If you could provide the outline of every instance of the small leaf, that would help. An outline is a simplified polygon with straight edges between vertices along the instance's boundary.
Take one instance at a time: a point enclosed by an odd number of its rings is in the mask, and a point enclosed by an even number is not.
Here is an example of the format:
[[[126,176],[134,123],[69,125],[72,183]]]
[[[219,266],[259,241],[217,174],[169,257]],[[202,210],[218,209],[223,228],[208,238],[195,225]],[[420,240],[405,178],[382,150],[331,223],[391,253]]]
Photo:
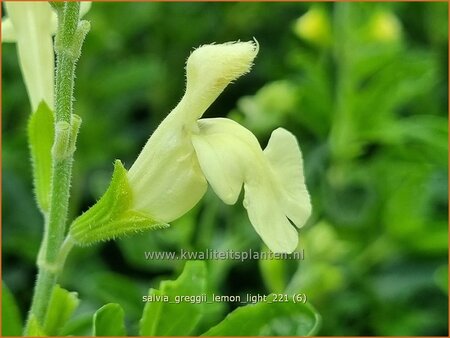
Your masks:
[[[73,318],[67,322],[60,334],[62,336],[88,336],[92,334],[92,321],[93,313],[89,312],[81,314]]]
[[[94,315],[93,320],[93,336],[125,336],[126,334],[124,323],[124,312],[122,308],[119,304],[109,303],[104,306],[97,311]]]
[[[115,163],[113,176],[110,184],[107,190],[100,200],[86,212],[80,216],[72,223],[69,234],[77,244],[83,246],[106,240],[113,239],[122,235],[139,232],[148,229],[157,229],[167,227],[167,224],[161,224],[155,221],[145,214],[130,209],[133,196],[128,182],[127,173],[121,162],[118,159]]]
[[[153,300],[146,303],[140,323],[140,336],[164,336],[191,335],[203,316],[204,306],[204,302],[193,303],[189,302],[176,302],[176,296],[199,296],[206,293],[206,267],[204,261],[188,261],[185,266],[183,272],[176,281],[163,281],[160,285],[160,290],[150,289],[149,295]],[[162,299],[167,296],[167,300]]]
[[[49,209],[49,204],[50,186],[52,171],[52,162],[51,151],[54,140],[54,118],[53,113],[43,100],[39,105],[37,110],[30,117],[28,125],[28,137],[32,163],[33,165],[33,173],[35,192],[38,205],[42,212],[46,213]]]
[[[8,288],[4,282],[2,284],[2,329],[1,336],[22,336],[22,322],[19,310],[13,295]]]
[[[58,335],[66,323],[70,318],[79,303],[79,300],[76,292],[70,292],[62,288],[58,285],[56,285],[53,290],[50,300],[46,316],[44,322],[44,331],[49,335]]]
[[[26,333],[27,336],[42,337],[47,336],[47,335],[40,325],[35,316],[35,315],[32,314],[30,317],[28,327],[28,329]]]
[[[269,295],[267,302],[262,302],[252,305],[243,306],[233,311],[221,322],[202,335],[205,336],[311,336],[317,332],[320,322],[320,318],[317,312],[309,304],[295,303],[291,301],[287,302],[274,302],[274,295]]]
[[[119,303],[127,315],[131,318],[138,318],[142,312],[143,305],[135,300],[140,299],[144,293],[145,288],[143,289],[135,279],[124,275],[112,272],[101,271],[94,273],[91,277],[92,285],[84,288],[83,290],[88,298],[97,299],[101,304],[114,303]]]

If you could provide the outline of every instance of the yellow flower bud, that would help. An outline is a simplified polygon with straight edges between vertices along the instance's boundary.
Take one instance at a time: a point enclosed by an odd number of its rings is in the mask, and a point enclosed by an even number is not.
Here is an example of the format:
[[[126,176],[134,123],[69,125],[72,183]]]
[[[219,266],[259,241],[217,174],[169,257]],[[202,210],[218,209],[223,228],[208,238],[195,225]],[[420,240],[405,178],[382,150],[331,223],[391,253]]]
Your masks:
[[[400,22],[396,16],[392,12],[384,11],[380,11],[374,14],[369,25],[369,33],[372,38],[377,41],[382,42],[394,42],[399,41],[402,35],[402,27]]]
[[[294,31],[297,36],[314,44],[323,46],[328,45],[331,41],[331,32],[330,21],[327,14],[324,9],[317,7],[313,7],[301,17],[297,19],[294,25]]]

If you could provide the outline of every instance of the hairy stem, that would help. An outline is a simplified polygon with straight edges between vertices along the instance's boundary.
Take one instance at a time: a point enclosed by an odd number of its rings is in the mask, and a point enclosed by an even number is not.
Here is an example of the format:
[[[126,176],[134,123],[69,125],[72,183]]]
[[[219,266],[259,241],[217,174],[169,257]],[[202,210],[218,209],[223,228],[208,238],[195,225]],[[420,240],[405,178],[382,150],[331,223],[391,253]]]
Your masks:
[[[85,22],[79,22],[79,12],[80,4],[76,2],[65,2],[64,5],[54,6],[58,16],[58,29],[55,41],[55,48],[57,64],[56,71],[55,102],[55,139],[52,150],[52,174],[50,204],[49,214],[46,218],[45,231],[38,258],[38,274],[32,301],[25,330],[25,335],[30,334],[30,320],[36,321],[42,326],[47,311],[48,303],[58,275],[61,269],[59,255],[60,249],[64,239],[68,211],[73,154],[75,147],[77,133],[72,129],[79,129],[79,119],[74,120],[72,116],[73,104],[73,93],[76,62],[80,54],[83,41],[89,29],[89,24]]]

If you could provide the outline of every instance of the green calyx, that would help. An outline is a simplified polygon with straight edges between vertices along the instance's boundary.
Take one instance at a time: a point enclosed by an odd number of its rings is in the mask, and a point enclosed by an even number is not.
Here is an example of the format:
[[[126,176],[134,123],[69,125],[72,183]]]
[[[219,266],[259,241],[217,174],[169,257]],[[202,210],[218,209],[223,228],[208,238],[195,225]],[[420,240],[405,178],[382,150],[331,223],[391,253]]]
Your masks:
[[[72,224],[69,231],[69,236],[77,245],[84,246],[93,244],[100,241],[104,241],[125,235],[138,232],[163,228],[167,227],[170,225],[157,222],[145,214],[131,209],[132,199],[132,191],[128,183],[127,172],[120,160],[116,160],[114,166],[114,171],[111,182],[107,190],[100,200],[86,212],[77,218]]]

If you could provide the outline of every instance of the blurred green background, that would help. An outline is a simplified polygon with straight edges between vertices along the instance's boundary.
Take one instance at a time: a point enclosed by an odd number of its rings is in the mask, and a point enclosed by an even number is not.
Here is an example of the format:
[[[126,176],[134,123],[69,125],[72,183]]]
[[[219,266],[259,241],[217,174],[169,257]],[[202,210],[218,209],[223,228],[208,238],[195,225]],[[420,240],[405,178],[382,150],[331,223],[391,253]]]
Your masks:
[[[273,129],[281,125],[296,134],[304,155],[306,180],[313,202],[313,216],[300,232],[300,248],[305,250],[305,261],[208,261],[209,288],[214,292],[225,295],[278,292],[304,292],[323,318],[319,335],[447,335],[448,329],[448,77],[448,3],[95,3],[85,18],[91,21],[91,26],[77,70],[75,110],[83,119],[75,160],[70,217],[74,217],[94,203],[106,189],[112,173],[114,159],[121,159],[129,168],[152,131],[182,96],[184,88],[184,62],[193,48],[206,43],[257,39],[261,47],[253,71],[228,88],[206,113],[206,117],[227,116],[238,121],[255,133],[264,147]],[[142,295],[161,281],[178,275],[183,265],[180,261],[146,261],[142,253],[147,250],[264,249],[240,202],[232,207],[224,205],[210,190],[196,208],[173,224],[171,229],[147,233],[72,252],[61,280],[61,286],[78,292],[82,302],[72,323],[72,334],[89,334],[90,315],[106,302],[116,302],[124,306],[129,333],[136,334],[137,321],[143,308]],[[2,255],[3,279],[16,298],[23,317],[29,306],[36,272],[35,261],[42,233],[42,219],[34,202],[26,130],[30,109],[13,44],[3,44],[2,63],[2,152],[3,156]],[[203,321],[199,333],[222,319],[235,305],[217,304]]]

